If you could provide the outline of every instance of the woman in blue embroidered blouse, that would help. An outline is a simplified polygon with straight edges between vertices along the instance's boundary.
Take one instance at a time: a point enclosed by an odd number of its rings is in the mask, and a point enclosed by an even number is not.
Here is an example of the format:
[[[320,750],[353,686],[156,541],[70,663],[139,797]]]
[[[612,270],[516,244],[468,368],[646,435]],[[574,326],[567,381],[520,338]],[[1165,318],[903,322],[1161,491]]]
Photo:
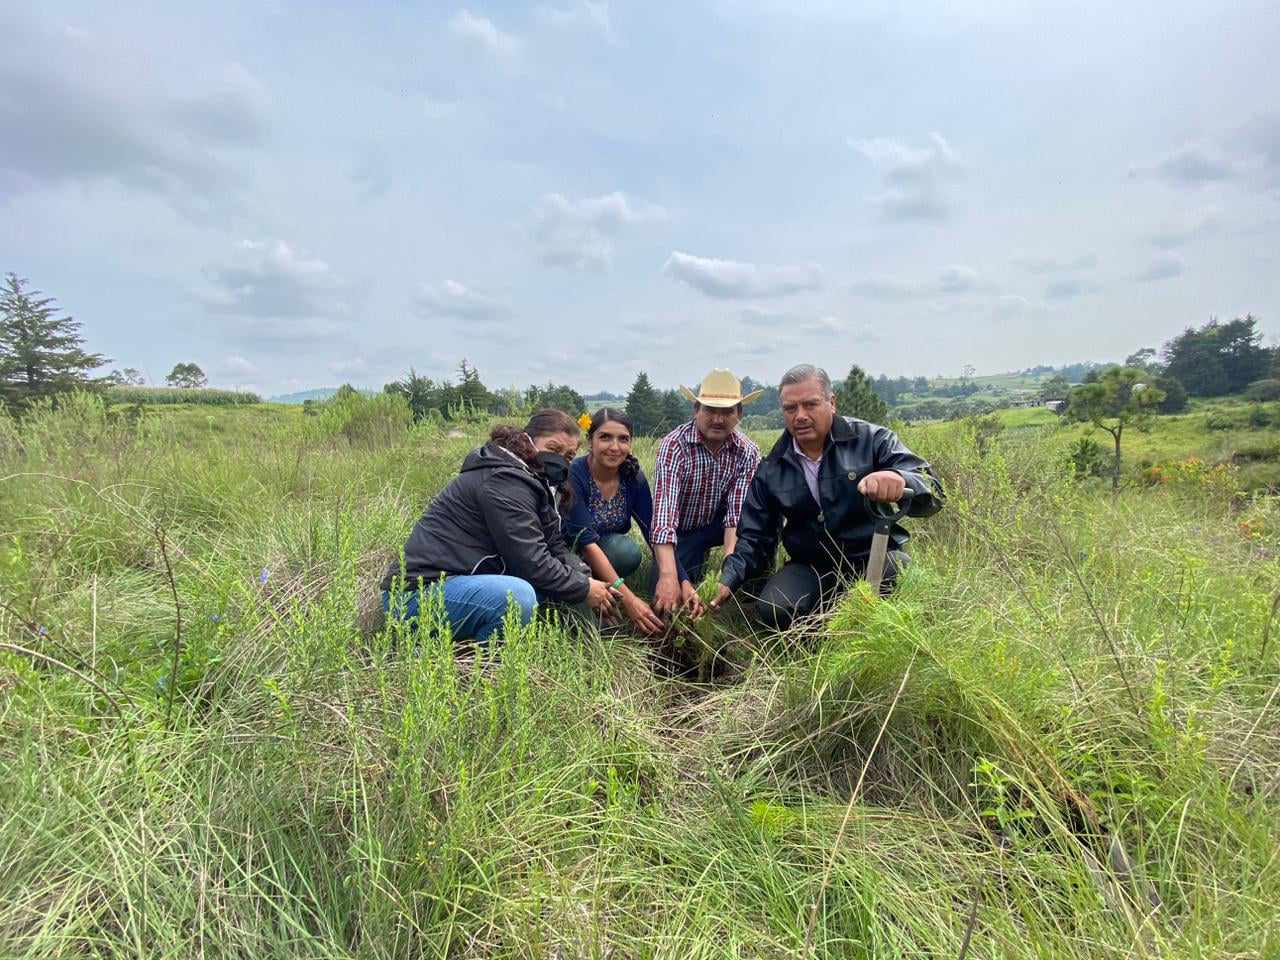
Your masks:
[[[569,471],[574,497],[566,525],[566,539],[592,569],[594,576],[615,585],[621,594],[623,611],[641,632],[651,635],[664,629],[665,625],[646,602],[637,596],[621,580],[639,569],[642,558],[641,548],[628,534],[634,518],[647,543],[650,539],[653,507],[649,484],[637,460],[631,453],[632,421],[624,412],[606,406],[594,413],[588,432],[588,454],[574,460]]]

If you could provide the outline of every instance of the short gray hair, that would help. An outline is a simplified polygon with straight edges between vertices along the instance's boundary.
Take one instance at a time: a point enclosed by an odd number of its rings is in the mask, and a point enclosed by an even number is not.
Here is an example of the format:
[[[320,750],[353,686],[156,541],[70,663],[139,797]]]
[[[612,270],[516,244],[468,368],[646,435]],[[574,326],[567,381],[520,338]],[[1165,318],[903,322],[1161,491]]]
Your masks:
[[[779,387],[780,391],[787,386],[801,383],[811,379],[818,380],[825,397],[829,398],[833,396],[832,384],[829,375],[823,368],[810,364],[805,363],[794,366],[785,373],[781,379]]]

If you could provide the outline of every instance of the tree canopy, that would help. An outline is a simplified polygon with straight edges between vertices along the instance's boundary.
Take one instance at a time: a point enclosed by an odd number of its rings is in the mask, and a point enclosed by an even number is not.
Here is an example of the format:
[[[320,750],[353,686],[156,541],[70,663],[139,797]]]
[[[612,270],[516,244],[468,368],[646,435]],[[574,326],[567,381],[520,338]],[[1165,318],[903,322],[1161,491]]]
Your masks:
[[[634,380],[625,402],[626,412],[632,420],[634,433],[638,436],[657,436],[665,419],[662,396],[653,388],[646,372],[640,371]]]
[[[1265,378],[1272,360],[1271,351],[1261,346],[1262,335],[1255,317],[1248,315],[1225,323],[1214,319],[1198,329],[1189,327],[1181,334],[1166,343],[1161,351],[1164,362],[1164,373],[1178,380],[1191,396],[1216,396],[1243,391],[1252,381]]]
[[[182,362],[175,365],[165,379],[166,384],[170,386],[185,389],[201,388],[207,386],[207,377],[201,368],[194,362]]]
[[[844,416],[850,416],[875,423],[884,423],[888,418],[888,407],[885,401],[874,391],[872,379],[858,366],[854,364],[844,380],[833,385],[835,394],[837,413]]]
[[[1090,423],[1112,435],[1114,444],[1113,489],[1118,489],[1121,465],[1121,441],[1124,430],[1128,425],[1143,431],[1148,427],[1152,416],[1165,395],[1163,390],[1147,382],[1150,378],[1147,372],[1141,369],[1115,366],[1102,371],[1094,381],[1075,388],[1071,391],[1067,415],[1072,420]]]
[[[83,388],[95,384],[89,372],[111,361],[100,354],[85,352],[79,331],[81,324],[68,316],[58,316],[59,310],[54,299],[27,289],[28,281],[9,272],[0,291],[0,399],[15,409],[23,409],[33,400],[77,388]]]

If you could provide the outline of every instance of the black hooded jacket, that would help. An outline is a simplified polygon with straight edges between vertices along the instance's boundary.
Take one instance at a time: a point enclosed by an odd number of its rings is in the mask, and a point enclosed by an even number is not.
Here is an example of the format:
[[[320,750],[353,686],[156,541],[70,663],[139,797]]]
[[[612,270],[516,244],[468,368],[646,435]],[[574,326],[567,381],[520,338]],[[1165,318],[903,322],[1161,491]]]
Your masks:
[[[554,602],[577,603],[587,598],[590,574],[563,541],[560,518],[550,487],[513,454],[491,442],[467,454],[459,473],[427,507],[406,542],[404,558],[404,587],[415,588],[419,578],[430,584],[442,575],[505,574],[527,580],[539,594]],[[402,571],[397,558],[382,581],[382,590],[390,590]]]
[[[836,415],[823,454],[818,481],[821,504],[814,501],[789,432],[784,431],[768,455],[760,463],[746,495],[737,531],[737,547],[723,562],[720,581],[734,589],[754,572],[771,566],[780,534],[790,560],[823,568],[863,562],[869,553],[875,522],[856,486],[865,475],[882,469],[900,472],[913,495],[908,515],[922,518],[936,513],[943,504],[943,491],[929,464],[909,450],[891,429],[860,420]],[[908,538],[907,531],[895,524],[889,549],[902,549]]]

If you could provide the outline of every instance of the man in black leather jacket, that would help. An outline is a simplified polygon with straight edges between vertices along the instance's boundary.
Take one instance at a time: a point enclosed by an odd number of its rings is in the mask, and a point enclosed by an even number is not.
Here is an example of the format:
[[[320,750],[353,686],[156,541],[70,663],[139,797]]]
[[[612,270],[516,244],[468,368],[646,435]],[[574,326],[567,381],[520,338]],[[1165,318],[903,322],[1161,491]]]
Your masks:
[[[768,580],[759,597],[756,614],[770,627],[784,629],[834,596],[842,579],[865,575],[875,522],[864,501],[898,502],[907,488],[913,495],[906,515],[917,517],[931,516],[943,506],[943,491],[929,464],[909,450],[891,429],[837,414],[830,378],[823,369],[805,363],[788,371],[781,381],[781,400],[786,429],[759,466],[747,494],[739,523],[736,549],[723,561],[719,590],[711,608],[722,606],[750,571],[770,566],[781,534],[789,561]],[[897,524],[892,530],[884,584],[891,584],[908,559],[904,548],[909,535]]]

